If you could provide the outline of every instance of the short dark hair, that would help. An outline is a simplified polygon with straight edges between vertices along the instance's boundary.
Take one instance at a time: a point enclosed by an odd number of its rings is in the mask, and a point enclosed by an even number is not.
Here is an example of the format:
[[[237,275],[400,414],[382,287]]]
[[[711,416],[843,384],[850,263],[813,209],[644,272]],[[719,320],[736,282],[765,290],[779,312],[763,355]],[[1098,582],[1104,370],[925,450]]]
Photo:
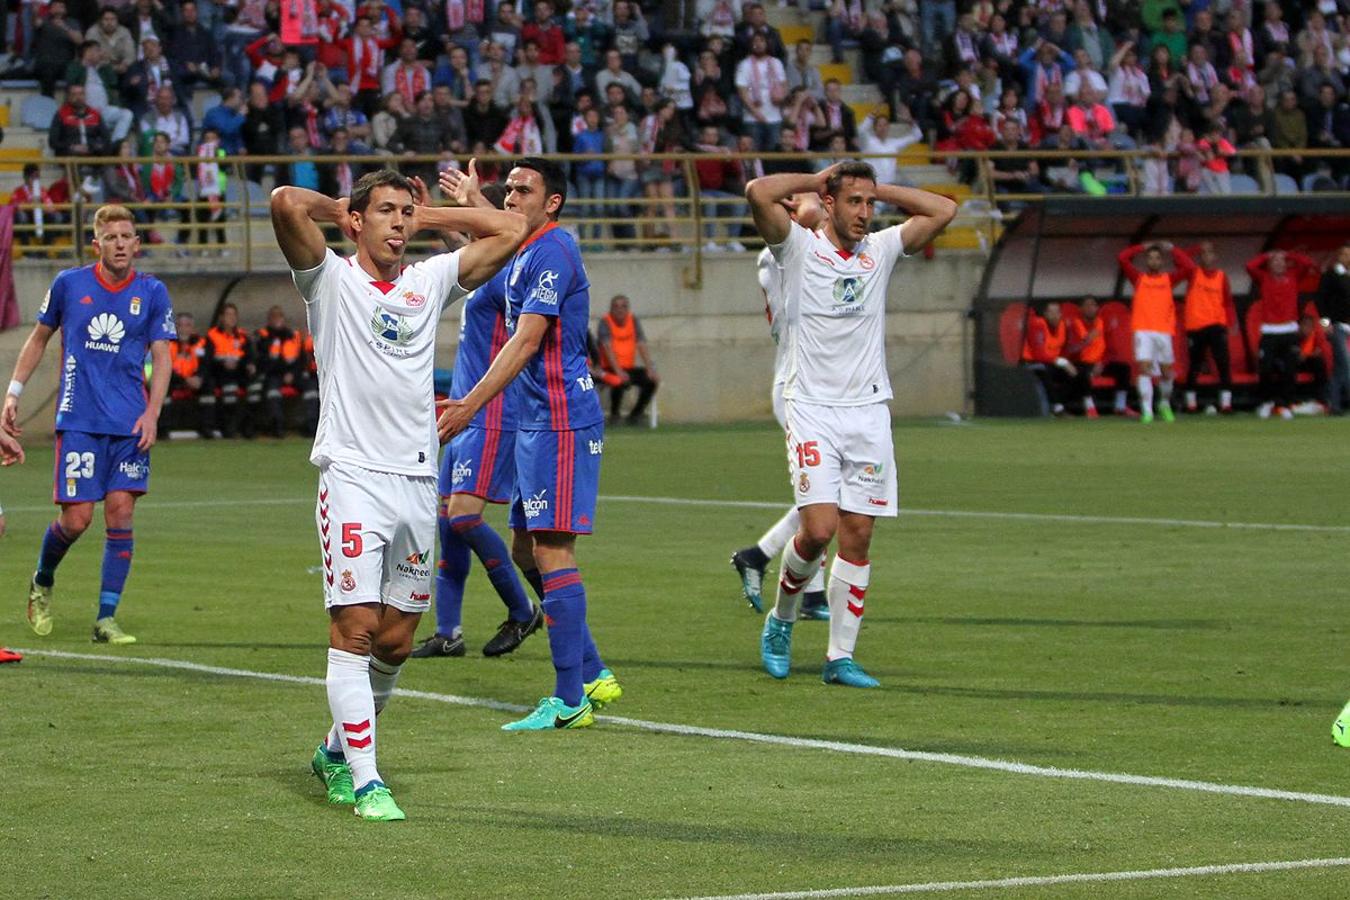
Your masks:
[[[364,213],[374,190],[380,187],[391,187],[397,190],[406,191],[411,197],[415,197],[412,184],[408,178],[393,169],[385,168],[362,176],[353,186],[349,203],[349,211]]]
[[[31,176],[40,173],[40,164],[30,162],[24,165],[22,172],[24,178],[27,179]]]
[[[525,157],[515,162],[512,168],[521,168],[533,170],[539,173],[544,183],[547,198],[555,194],[560,195],[562,200],[555,215],[560,215],[566,199],[567,189],[567,182],[565,174],[561,166],[556,162],[540,157]]]
[[[1156,252],[1160,254],[1164,254],[1164,249],[1161,243],[1156,243],[1156,242],[1148,245],[1145,249],[1145,254]]]
[[[481,187],[480,193],[494,208],[503,209],[506,192],[505,186],[499,182],[492,182]]]
[[[876,177],[874,169],[870,164],[859,161],[849,161],[839,165],[831,174],[826,183],[826,192],[829,196],[837,198],[844,179],[849,178],[865,179],[876,183]]]
[[[82,57],[86,51],[93,47],[101,47],[98,41],[92,40],[87,40],[80,45],[78,51],[78,55]]]

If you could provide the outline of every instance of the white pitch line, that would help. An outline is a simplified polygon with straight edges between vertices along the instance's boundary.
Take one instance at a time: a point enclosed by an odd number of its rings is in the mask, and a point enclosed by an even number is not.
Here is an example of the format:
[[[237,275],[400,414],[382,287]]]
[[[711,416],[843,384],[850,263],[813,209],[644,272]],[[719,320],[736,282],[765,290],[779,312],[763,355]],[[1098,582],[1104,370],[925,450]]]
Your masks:
[[[1350,525],[1326,525],[1294,523],[1235,522],[1157,517],[1101,516],[1088,515],[1005,511],[951,510],[912,508],[900,510],[900,515],[911,517],[959,518],[1056,523],[1092,524],[1123,526],[1143,525],[1151,526],[1309,533],[1350,533]],[[786,502],[626,495],[599,495],[599,501],[710,508],[784,510],[790,505]],[[230,501],[230,506],[280,506],[313,504],[314,497],[298,498],[255,498]],[[182,509],[213,508],[219,506],[220,502],[203,500],[171,501],[147,500],[149,508]],[[8,512],[43,512],[52,510],[51,504],[7,507]]]
[[[967,755],[906,750],[898,748],[659,722],[616,716],[597,716],[598,721],[653,733],[712,738],[803,749],[931,763],[1035,777],[1096,782],[1343,807],[1350,807],[1350,797],[1194,780],[1052,767]],[[55,658],[145,665],[218,675],[323,687],[324,679],[212,666],[175,659],[75,653],[65,651],[14,648],[25,654]],[[398,689],[398,695],[450,704],[512,712],[528,711],[529,707],[489,699]]]
[[[725,895],[713,895],[683,900],[810,900],[885,895],[931,893],[1095,883],[1278,872],[1343,867],[1350,866],[1350,858],[1329,858],[1125,871],[1018,877],[984,880],[935,882],[847,888]]]

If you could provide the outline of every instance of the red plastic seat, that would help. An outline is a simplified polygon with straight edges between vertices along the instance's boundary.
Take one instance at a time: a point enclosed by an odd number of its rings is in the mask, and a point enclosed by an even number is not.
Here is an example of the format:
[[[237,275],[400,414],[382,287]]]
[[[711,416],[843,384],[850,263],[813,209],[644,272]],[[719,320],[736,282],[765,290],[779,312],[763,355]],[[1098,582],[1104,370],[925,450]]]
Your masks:
[[[1027,305],[1021,302],[1015,302],[1008,305],[1000,316],[999,327],[1000,346],[1004,361],[1011,365],[1016,365],[1020,362],[1025,339],[1025,330],[1027,315]]]

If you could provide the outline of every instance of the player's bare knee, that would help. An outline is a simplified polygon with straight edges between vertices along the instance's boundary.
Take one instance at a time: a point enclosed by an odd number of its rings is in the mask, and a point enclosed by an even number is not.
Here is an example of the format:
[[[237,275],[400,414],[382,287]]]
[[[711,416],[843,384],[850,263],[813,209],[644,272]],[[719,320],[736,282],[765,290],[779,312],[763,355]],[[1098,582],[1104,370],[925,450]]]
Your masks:
[[[93,515],[93,504],[77,504],[64,507],[59,518],[60,527],[67,536],[73,539],[83,534],[91,526]]]
[[[411,635],[392,641],[382,636],[375,641],[370,653],[373,657],[392,666],[400,666],[409,658],[412,648],[412,642]]]

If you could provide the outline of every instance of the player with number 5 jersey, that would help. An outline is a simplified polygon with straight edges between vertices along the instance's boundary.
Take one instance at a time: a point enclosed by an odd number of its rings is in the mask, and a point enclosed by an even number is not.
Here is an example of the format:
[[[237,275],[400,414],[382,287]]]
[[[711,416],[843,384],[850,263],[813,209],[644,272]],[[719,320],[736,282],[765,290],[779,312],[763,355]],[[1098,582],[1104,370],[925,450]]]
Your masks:
[[[55,571],[71,546],[91,526],[95,502],[103,502],[106,533],[98,607],[92,640],[115,645],[131,644],[137,639],[120,628],[115,616],[130,569],[134,547],[132,526],[135,501],[149,489],[150,449],[158,438],[156,425],[172,371],[169,341],[177,337],[168,292],[157,278],[132,270],[139,242],[131,212],[122,206],[108,205],[96,210],[93,244],[99,258],[93,265],[62,271],[54,280],[16,364],[0,418],[0,426],[12,435],[19,435],[18,412],[22,390],[39,363],[54,332],[61,330],[61,372],[57,407],[54,500],[62,510],[43,536],[37,567],[28,590],[27,619],[35,634],[45,636],[53,631],[52,605]],[[153,366],[148,395],[144,379],[144,362],[148,350]]]
[[[853,660],[870,576],[869,552],[875,518],[896,516],[898,493],[888,402],[893,396],[887,372],[884,334],[886,295],[893,268],[906,253],[920,250],[953,219],[957,207],[951,200],[925,191],[877,183],[873,169],[863,162],[841,162],[815,175],[783,173],[755,179],[746,188],[756,226],[781,268],[782,322],[787,338],[783,392],[789,466],[800,520],[797,533],[785,548],[775,608],[768,613],[761,636],[761,657],[766,671],[776,679],[789,676],[792,630],[799,613],[801,593],[822,564],[831,539],[838,539],[826,592],[830,615],[828,650],[821,680],[828,684],[875,688],[879,684]],[[823,224],[813,231],[792,220],[784,204],[794,193],[819,193],[825,212]],[[909,217],[903,224],[872,232],[872,220],[877,202],[895,206]]]

